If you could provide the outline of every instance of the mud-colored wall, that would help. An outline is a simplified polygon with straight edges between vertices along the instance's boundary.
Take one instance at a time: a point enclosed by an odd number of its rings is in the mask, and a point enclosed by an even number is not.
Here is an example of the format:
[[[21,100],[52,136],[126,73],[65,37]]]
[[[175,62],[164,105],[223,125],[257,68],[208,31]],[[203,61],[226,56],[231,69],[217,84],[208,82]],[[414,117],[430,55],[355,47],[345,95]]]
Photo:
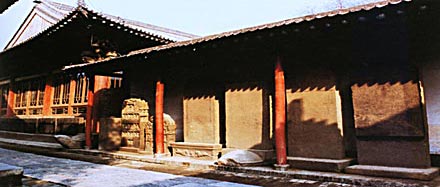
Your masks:
[[[270,136],[271,133],[270,122],[270,108],[269,95],[266,90],[266,88],[260,85],[250,86],[252,84],[245,84],[241,85],[228,85],[225,95],[226,130],[226,148],[252,149],[267,150],[274,148]]]
[[[219,101],[213,96],[206,96],[204,97],[189,97],[185,98],[183,102],[184,114],[184,142],[201,143],[208,143],[219,144]]]
[[[176,125],[176,141],[183,141],[183,123],[184,125],[183,118],[183,103],[184,99],[183,92],[183,85],[181,84],[177,81],[175,83],[167,81],[164,86],[165,86],[164,103],[164,112],[169,115],[171,116],[171,117],[174,121]],[[154,110],[155,109],[151,109],[150,111]]]
[[[340,159],[345,157],[345,153],[343,137],[341,99],[338,90],[336,90],[336,84],[335,77],[331,72],[325,71],[313,71],[298,77],[288,79],[286,84],[287,110],[288,156]]]

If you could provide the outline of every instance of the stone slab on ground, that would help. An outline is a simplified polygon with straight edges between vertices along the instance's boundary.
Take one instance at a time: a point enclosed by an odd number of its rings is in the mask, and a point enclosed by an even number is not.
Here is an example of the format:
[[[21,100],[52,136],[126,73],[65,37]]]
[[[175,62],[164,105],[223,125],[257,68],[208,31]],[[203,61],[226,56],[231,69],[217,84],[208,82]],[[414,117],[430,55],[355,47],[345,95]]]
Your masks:
[[[43,148],[51,150],[61,150],[64,148],[60,145],[62,144],[56,143],[41,142],[22,140],[12,139],[4,138],[0,138],[0,142],[17,145],[22,146],[36,147]]]
[[[380,177],[375,177],[350,174],[316,171],[310,171],[304,170],[290,169],[286,171],[280,171],[276,170],[271,167],[239,167],[217,166],[216,172],[225,172],[241,173],[261,175],[267,176],[282,177],[297,179],[310,180],[324,182],[328,182],[341,183],[349,185],[360,186],[382,186],[405,187],[411,186],[414,187],[434,187],[440,186],[440,177],[438,177],[432,181],[427,181],[404,179],[400,179]]]
[[[398,178],[402,178],[422,180],[431,180],[435,178],[439,175],[439,169],[437,168],[429,168],[423,169],[413,168],[391,167],[382,166],[360,165],[353,165],[355,166],[350,166],[345,169],[347,173],[364,175],[375,176],[387,177]]]
[[[7,164],[1,163],[0,164],[0,185],[8,185],[6,186],[18,185],[21,183],[21,179],[23,175],[23,168]]]
[[[19,140],[34,141],[52,143],[57,143],[53,135],[48,134],[44,134],[26,133],[17,132],[5,131],[0,131],[0,138],[15,139]]]
[[[287,157],[287,161],[289,165],[293,168],[304,169],[309,170],[324,171],[337,172],[341,172],[348,166],[353,162],[353,159],[348,158],[346,159],[323,159],[315,158],[295,157]]]

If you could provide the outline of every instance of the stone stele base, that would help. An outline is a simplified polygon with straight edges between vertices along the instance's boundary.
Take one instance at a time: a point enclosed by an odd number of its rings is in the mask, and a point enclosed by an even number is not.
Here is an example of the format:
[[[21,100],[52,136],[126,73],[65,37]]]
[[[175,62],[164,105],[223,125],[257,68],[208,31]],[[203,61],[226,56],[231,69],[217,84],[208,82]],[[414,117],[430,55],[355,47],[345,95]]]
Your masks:
[[[354,165],[346,168],[345,171],[347,173],[365,175],[385,177],[400,178],[412,179],[423,180],[431,180],[438,176],[439,172],[438,168],[428,168],[424,169],[414,168],[390,167],[382,166],[362,165]]]
[[[0,186],[4,185],[7,186],[16,186],[21,185],[21,181],[23,174],[23,168],[18,167],[6,164],[0,163]]]
[[[334,172],[341,172],[353,162],[353,159],[349,158],[341,159],[328,159],[316,158],[294,157],[287,157],[287,161],[289,165],[293,168],[303,169],[308,170],[325,171]]]
[[[173,156],[180,157],[188,157],[196,159],[205,160],[217,160],[218,156],[222,149],[222,145],[220,144],[201,143],[181,142],[170,142],[173,152]]]

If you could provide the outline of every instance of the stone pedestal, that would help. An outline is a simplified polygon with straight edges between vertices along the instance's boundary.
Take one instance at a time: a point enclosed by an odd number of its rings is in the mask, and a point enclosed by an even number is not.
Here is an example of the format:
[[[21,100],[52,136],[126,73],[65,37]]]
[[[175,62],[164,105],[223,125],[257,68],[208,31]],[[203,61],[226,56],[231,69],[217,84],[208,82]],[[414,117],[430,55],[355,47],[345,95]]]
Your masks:
[[[204,160],[217,160],[222,148],[221,144],[198,143],[181,142],[174,142],[170,143],[173,150],[173,156],[180,157],[185,157]]]
[[[226,148],[231,149],[240,149],[249,150],[258,154],[264,159],[272,159],[273,153],[272,126],[272,116],[271,111],[270,98],[266,88],[260,84],[241,84],[239,85],[229,85],[226,92],[225,97],[226,129]],[[268,153],[264,154],[260,155],[262,153]]]
[[[409,179],[426,180],[432,180],[438,176],[439,174],[439,169],[437,168],[429,168],[419,169],[413,168],[391,167],[381,166],[361,165],[353,165],[355,166],[350,166],[345,169],[346,174],[347,173],[363,175],[378,176],[382,177],[403,178]]]
[[[355,161],[352,159],[324,159],[300,157],[287,157],[288,162],[291,167],[309,170],[325,171],[332,172],[343,172],[346,167],[347,167]]]

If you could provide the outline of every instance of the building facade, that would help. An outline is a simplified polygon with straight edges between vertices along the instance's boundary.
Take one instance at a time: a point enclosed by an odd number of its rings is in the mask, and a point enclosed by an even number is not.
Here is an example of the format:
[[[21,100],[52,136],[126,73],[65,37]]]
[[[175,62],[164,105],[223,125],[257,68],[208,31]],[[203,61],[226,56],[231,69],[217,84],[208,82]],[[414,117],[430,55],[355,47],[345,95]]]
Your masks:
[[[172,117],[177,125],[176,142],[169,144],[174,156],[181,156],[199,159],[212,159],[234,150],[247,150],[255,153],[268,162],[273,162],[277,168],[289,167],[305,169],[388,176],[387,171],[410,168],[430,174],[416,177],[409,175],[401,176],[428,180],[438,175],[438,170],[431,167],[436,164],[436,108],[438,104],[436,97],[437,47],[440,40],[436,34],[439,29],[437,22],[439,3],[431,0],[412,1],[386,0],[378,2],[316,14],[204,37],[150,47],[146,46],[133,50],[122,47],[127,53],[116,57],[97,59],[95,63],[64,64],[63,73],[77,78],[77,82],[59,88],[52,98],[52,108],[65,104],[62,98],[73,97],[68,102],[80,101],[86,103],[86,136],[90,137],[96,125],[89,121],[107,117],[95,102],[90,102],[90,96],[99,94],[95,78],[95,89],[89,89],[87,100],[78,97],[83,89],[77,88],[85,78],[77,75],[114,76],[122,71],[122,98],[141,98],[149,103],[149,112],[154,118],[154,153],[165,154],[163,112]],[[30,99],[23,99],[18,90],[3,96],[20,104],[7,111],[31,113],[41,91],[29,92]],[[76,92],[67,96],[63,95],[63,89],[68,87]],[[67,113],[77,111],[74,105],[67,105]],[[30,103],[24,109],[22,103]]]

